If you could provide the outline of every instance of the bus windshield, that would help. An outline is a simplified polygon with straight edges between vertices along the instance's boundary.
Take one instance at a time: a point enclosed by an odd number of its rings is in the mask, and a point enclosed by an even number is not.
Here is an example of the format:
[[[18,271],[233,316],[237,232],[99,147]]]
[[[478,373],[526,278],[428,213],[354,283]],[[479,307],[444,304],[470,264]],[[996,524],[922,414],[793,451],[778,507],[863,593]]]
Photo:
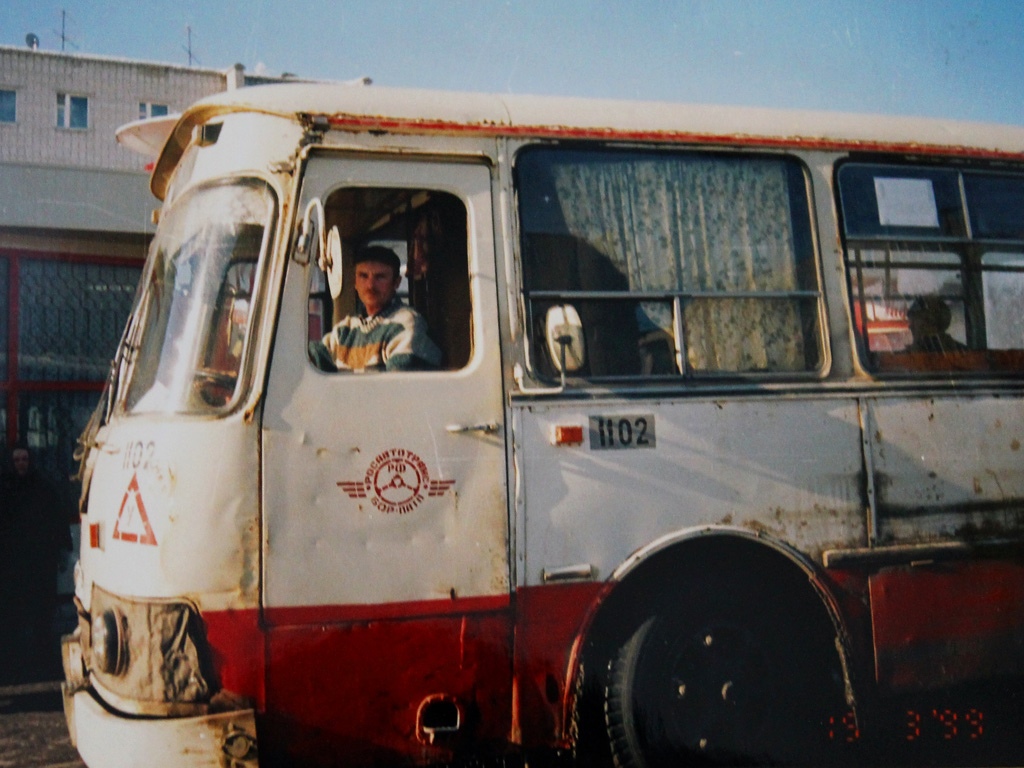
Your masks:
[[[123,405],[128,413],[211,413],[229,408],[241,395],[240,373],[249,339],[257,267],[268,242],[275,211],[275,198],[267,185],[257,181],[235,182],[202,188],[177,202],[164,217],[154,241],[125,356],[129,366]]]

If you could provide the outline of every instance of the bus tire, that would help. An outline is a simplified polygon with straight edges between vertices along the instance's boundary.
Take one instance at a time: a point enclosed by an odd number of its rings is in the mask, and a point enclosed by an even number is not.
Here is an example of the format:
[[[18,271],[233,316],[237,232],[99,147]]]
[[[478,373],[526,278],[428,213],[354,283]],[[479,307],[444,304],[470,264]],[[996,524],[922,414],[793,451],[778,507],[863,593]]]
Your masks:
[[[641,622],[616,650],[609,663],[604,705],[606,734],[616,768],[658,768],[691,764],[815,764],[821,762],[822,722],[829,690],[835,687],[826,649],[814,654],[798,639],[799,615],[763,594],[757,600],[731,598],[715,593],[665,606]]]

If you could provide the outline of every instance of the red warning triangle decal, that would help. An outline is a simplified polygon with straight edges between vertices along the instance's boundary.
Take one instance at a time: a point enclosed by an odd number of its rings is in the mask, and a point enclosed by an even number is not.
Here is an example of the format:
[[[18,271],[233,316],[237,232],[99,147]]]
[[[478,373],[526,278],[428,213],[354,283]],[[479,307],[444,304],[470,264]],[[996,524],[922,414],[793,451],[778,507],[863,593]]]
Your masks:
[[[126,542],[150,545],[156,545],[157,541],[153,530],[150,524],[140,490],[136,475],[133,475],[124,496],[118,515],[112,537]]]

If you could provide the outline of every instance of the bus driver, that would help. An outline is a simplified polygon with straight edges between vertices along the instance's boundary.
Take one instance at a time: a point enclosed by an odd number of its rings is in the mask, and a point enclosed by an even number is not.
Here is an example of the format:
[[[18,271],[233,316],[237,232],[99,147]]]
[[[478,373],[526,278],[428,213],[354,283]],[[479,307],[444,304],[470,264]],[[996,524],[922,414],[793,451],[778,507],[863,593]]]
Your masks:
[[[381,370],[420,370],[437,368],[440,362],[441,352],[427,334],[427,323],[421,315],[404,304],[396,294],[401,278],[399,257],[390,249],[383,246],[370,246],[359,249],[355,258],[355,289],[364,309],[361,313],[343,318],[321,341],[310,343],[310,354],[315,364],[322,370],[356,371]]]

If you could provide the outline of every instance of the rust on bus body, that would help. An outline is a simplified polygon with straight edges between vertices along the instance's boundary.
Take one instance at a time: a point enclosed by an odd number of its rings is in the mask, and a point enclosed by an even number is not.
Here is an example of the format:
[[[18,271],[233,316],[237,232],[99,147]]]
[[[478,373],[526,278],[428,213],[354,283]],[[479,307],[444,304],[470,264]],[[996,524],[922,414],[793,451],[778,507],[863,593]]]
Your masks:
[[[347,132],[413,135],[448,135],[542,139],[592,140],[676,144],[707,144],[727,146],[745,146],[775,149],[799,149],[813,151],[838,151],[858,153],[894,153],[927,156],[954,156],[982,159],[1021,160],[1021,153],[960,145],[943,145],[917,142],[877,141],[796,135],[774,136],[749,133],[711,133],[669,130],[633,130],[611,127],[581,127],[565,125],[518,125],[493,121],[471,122],[396,118],[382,115],[376,116],[356,114],[338,113],[329,116],[327,121],[331,128]]]

